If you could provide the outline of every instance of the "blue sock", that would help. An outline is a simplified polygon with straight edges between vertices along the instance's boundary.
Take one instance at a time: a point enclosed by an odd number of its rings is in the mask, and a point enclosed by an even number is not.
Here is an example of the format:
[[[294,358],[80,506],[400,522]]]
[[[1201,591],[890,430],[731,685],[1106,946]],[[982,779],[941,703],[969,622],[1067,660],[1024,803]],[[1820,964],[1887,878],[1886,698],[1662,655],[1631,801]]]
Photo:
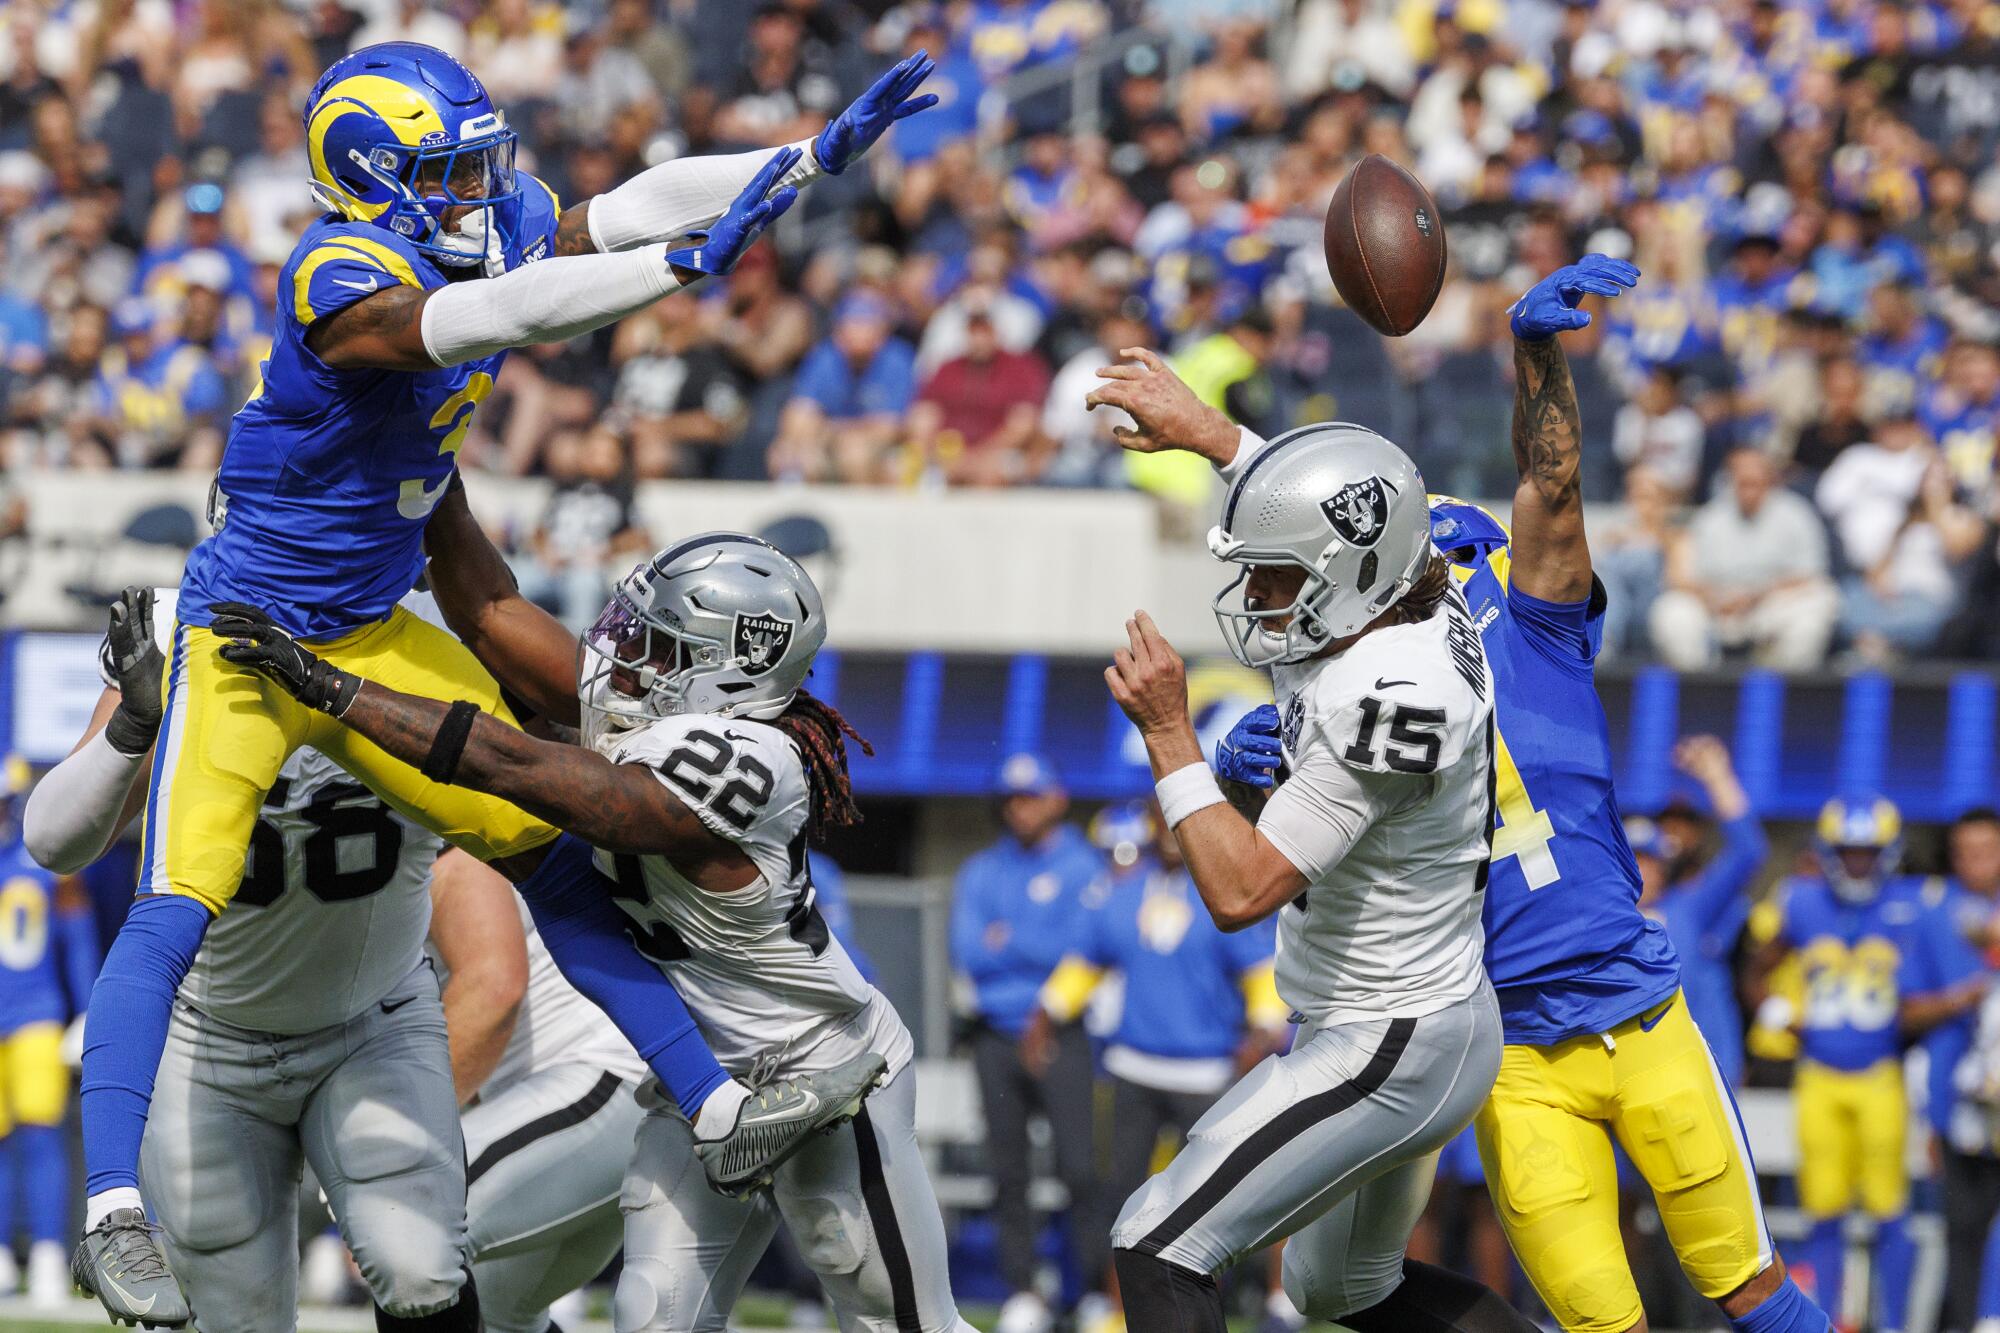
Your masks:
[[[1878,1222],[1873,1249],[1873,1288],[1881,1333],[1901,1333],[1906,1326],[1909,1295],[1915,1260],[1915,1249],[1907,1228],[1907,1214]]]
[[[68,1154],[61,1128],[52,1126],[24,1125],[16,1128],[13,1138],[19,1142],[18,1161],[24,1185],[26,1223],[31,1241],[63,1240],[69,1233],[70,1182]]]
[[[1830,1318],[1787,1276],[1779,1288],[1767,1299],[1746,1315],[1731,1320],[1732,1327],[1740,1333],[1828,1333],[1832,1326]]]
[[[1836,1315],[1841,1307],[1842,1281],[1844,1261],[1844,1218],[1814,1220],[1805,1239],[1794,1248],[1799,1265],[1810,1270],[1811,1293],[1816,1304],[1823,1310]]]
[[[12,1132],[0,1138],[0,1249],[11,1248],[15,1236],[17,1192],[19,1187],[19,1140]]]
[[[89,1195],[120,1187],[138,1188],[139,1154],[157,1070],[167,1036],[174,995],[191,966],[211,918],[207,908],[194,899],[173,895],[148,895],[137,898],[112,945],[91,995],[81,1070],[80,1102]]]
[[[640,953],[627,932],[631,921],[613,904],[614,883],[593,865],[593,848],[572,835],[556,840],[537,870],[516,889],[528,904],[542,942],[568,982],[602,1009],[645,1061],[686,1116],[691,1120],[707,1097],[730,1079],[704,1042],[685,1003],[662,972]]]
[[[2000,1225],[1989,1225],[1983,1252],[1975,1316],[1980,1319],[2000,1318]]]

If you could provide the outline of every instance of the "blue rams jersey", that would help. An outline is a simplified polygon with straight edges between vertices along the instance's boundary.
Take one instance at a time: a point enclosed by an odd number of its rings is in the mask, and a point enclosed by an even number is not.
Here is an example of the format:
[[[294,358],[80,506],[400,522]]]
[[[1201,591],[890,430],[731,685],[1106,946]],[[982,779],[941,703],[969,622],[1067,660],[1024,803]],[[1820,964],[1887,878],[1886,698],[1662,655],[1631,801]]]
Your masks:
[[[212,504],[216,532],[189,555],[179,609],[186,623],[207,624],[212,602],[237,599],[266,609],[286,630],[309,639],[335,636],[384,618],[418,578],[424,524],[449,482],[474,409],[491,392],[505,353],[420,373],[329,367],[305,345],[311,324],[381,289],[400,283],[430,290],[448,282],[446,273],[403,237],[368,223],[345,221],[328,214],[310,226],[279,273],[277,324],[260,391],[233,418]],[[518,203],[516,224],[504,229],[509,270],[550,254],[559,212],[553,193],[530,176]]]
[[[1614,794],[1609,729],[1593,680],[1604,606],[1601,586],[1587,602],[1556,604],[1509,590],[1509,555],[1503,548],[1471,571],[1455,566],[1496,681],[1495,830],[1484,912],[1487,970],[1499,996],[1506,1041],[1540,1046],[1608,1029],[1670,996],[1681,980],[1679,961],[1663,927],[1639,910],[1640,878]]]
[[[74,1013],[80,1013],[89,1000],[88,986],[95,972],[94,946],[88,914],[63,913],[58,910],[56,876],[36,864],[18,839],[0,849],[0,1037],[32,1024],[65,1021]],[[93,957],[74,958],[77,945],[85,945]]]
[[[1713,858],[1687,879],[1669,888],[1647,911],[1664,926],[1683,968],[1683,985],[1690,1014],[1701,1031],[1726,1079],[1735,1082],[1744,1062],[1744,1029],[1731,965],[1737,941],[1748,919],[1750,907],[1747,891],[1763,865],[1769,846],[1753,812],[1720,825],[1721,845]]]
[[[1932,879],[1923,882],[1922,905],[1898,979],[1903,996],[1941,992],[1959,986],[1989,971],[1983,943],[1994,912],[1994,901],[1953,881]],[[1928,1057],[1927,1115],[1936,1133],[1947,1138],[1957,1094],[1954,1079],[1959,1063],[1973,1045],[1978,1014],[1965,1013],[1932,1029],[1920,1042]]]
[[[1901,1054],[1898,1014],[1902,989],[1912,981],[1913,943],[1924,908],[1923,881],[1901,876],[1888,882],[1873,901],[1863,904],[1845,902],[1821,878],[1794,879],[1781,888],[1779,938],[1796,951],[1801,967],[1804,999],[1798,1022],[1802,1057],[1842,1072],[1863,1070]]]
[[[954,888],[951,924],[952,964],[972,983],[978,1015],[997,1030],[1017,1036],[1024,1030],[1044,981],[1066,954],[1073,952],[1081,936],[1085,891],[1102,875],[1103,858],[1079,829],[1065,823],[1036,846],[1028,848],[1010,834],[967,860],[960,870]]]
[[[1187,872],[1147,862],[1108,883],[1101,902],[1086,912],[1077,954],[1098,967],[1123,973],[1124,995],[1119,1024],[1109,1040],[1148,1055],[1177,1059],[1211,1059],[1233,1055],[1245,1029],[1245,1000],[1240,984],[1245,974],[1272,961],[1276,947],[1276,916],[1233,934],[1218,929]]]

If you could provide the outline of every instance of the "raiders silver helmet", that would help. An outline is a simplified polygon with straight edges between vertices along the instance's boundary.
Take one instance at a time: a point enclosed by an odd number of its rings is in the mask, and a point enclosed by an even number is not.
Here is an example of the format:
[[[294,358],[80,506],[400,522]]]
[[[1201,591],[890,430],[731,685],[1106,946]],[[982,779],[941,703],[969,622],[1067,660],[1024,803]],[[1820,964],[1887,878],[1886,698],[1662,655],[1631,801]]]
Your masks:
[[[579,692],[586,744],[602,751],[627,730],[663,716],[693,713],[767,720],[783,712],[797,694],[826,635],[826,619],[818,590],[800,565],[766,542],[744,534],[716,532],[694,536],[663,549],[620,582],[601,616],[582,638]]]
[[[1245,666],[1260,667],[1307,660],[1332,641],[1356,633],[1402,597],[1423,572],[1432,550],[1426,489],[1414,464],[1400,448],[1370,429],[1347,423],[1325,423],[1299,428],[1274,439],[1246,463],[1228,487],[1220,523],[1207,538],[1212,555],[1242,567],[1236,578],[1216,595],[1212,608],[1232,652]],[[1293,604],[1274,607],[1251,605],[1246,586],[1252,566],[1294,565],[1305,571],[1305,580]]]

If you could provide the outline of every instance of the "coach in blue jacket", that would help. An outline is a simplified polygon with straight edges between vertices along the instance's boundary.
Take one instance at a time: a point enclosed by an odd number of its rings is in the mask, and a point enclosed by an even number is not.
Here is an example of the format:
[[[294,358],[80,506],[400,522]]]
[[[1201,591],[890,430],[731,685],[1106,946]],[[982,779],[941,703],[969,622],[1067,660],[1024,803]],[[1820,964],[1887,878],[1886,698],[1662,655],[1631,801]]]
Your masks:
[[[1029,1204],[1028,1116],[1037,1109],[1050,1121],[1058,1174],[1071,1195],[1073,1218],[1095,1217],[1092,1115],[1092,1058],[1086,1034],[1073,1023],[1060,1032],[1046,1070],[1031,1070],[1021,1059],[1020,1042],[1048,975],[1082,937],[1085,890],[1100,877],[1104,862],[1079,829],[1067,823],[1068,797],[1047,761],[1025,752],[1008,758],[999,774],[1001,839],[964,863],[955,886],[952,923],[953,964],[971,990],[974,1024],[970,1041],[987,1129],[986,1154],[993,1179],[1002,1276],[1014,1292],[1002,1313],[1002,1329],[1046,1327],[1047,1311],[1034,1287],[1036,1220]]]

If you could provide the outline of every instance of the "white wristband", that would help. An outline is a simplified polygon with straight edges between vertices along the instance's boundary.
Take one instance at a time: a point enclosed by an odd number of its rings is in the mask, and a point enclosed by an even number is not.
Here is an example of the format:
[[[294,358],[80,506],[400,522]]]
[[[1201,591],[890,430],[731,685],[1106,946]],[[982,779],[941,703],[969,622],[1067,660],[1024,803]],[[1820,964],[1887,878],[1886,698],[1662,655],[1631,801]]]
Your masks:
[[[1158,780],[1155,789],[1164,822],[1169,829],[1175,828],[1185,819],[1200,810],[1226,801],[1209,765],[1198,761],[1175,771]]]

